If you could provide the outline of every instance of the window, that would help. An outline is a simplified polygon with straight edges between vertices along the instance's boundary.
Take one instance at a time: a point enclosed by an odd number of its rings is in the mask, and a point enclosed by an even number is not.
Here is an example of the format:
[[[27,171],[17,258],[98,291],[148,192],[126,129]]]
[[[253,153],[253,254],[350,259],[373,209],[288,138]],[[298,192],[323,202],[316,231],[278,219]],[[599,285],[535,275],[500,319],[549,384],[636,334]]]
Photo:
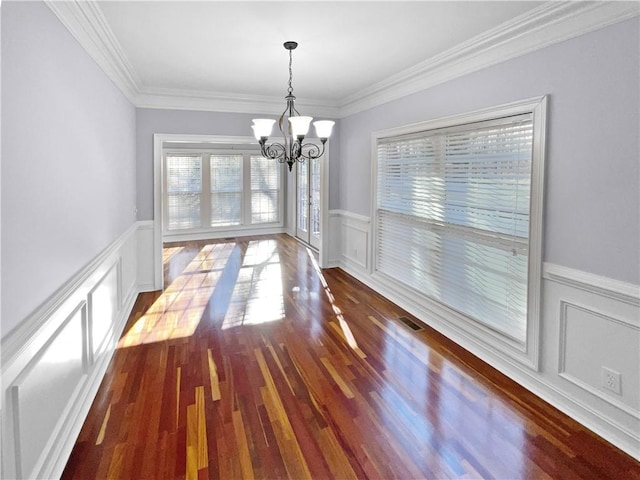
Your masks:
[[[280,191],[280,173],[282,169],[280,164],[274,160],[266,159],[263,156],[251,156],[251,220],[254,224],[278,222],[279,217]]]
[[[242,177],[243,163],[243,155],[211,155],[210,160],[211,196],[210,194],[211,214],[211,227],[227,226],[234,225],[240,225],[242,221],[242,205],[243,183]]]
[[[419,297],[446,307],[454,321],[470,322],[491,336],[498,337],[521,351],[527,351],[531,313],[530,301],[537,299],[536,277],[539,267],[530,272],[531,257],[539,264],[541,185],[542,162],[541,158],[540,121],[531,108],[509,108],[506,115],[484,113],[477,121],[443,122],[424,124],[420,130],[415,127],[377,134],[374,248],[375,273],[409,287]]]
[[[171,230],[200,227],[200,209],[202,182],[202,156],[188,156],[176,155],[167,158],[167,213],[168,217],[167,228]]]
[[[195,151],[177,150],[165,151],[164,181],[165,185],[164,212],[164,236],[213,231],[225,231],[278,226],[282,226],[283,208],[281,189],[282,165],[273,160],[266,159],[252,151]]]

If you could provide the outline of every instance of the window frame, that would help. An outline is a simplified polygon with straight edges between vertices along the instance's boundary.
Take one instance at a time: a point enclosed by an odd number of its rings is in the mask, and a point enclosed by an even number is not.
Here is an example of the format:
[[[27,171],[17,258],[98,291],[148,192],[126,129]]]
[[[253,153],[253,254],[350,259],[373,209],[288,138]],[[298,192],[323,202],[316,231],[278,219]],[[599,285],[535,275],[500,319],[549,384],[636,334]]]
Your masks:
[[[270,232],[274,229],[281,230],[284,226],[285,216],[284,205],[285,200],[284,177],[284,164],[277,164],[279,169],[278,222],[251,223],[251,156],[259,156],[259,151],[246,145],[238,145],[231,148],[163,148],[161,160],[163,173],[161,180],[162,184],[162,235],[163,241],[177,241],[201,238],[211,238],[235,234],[244,235],[254,232],[258,234],[265,230]],[[187,156],[202,156],[202,173],[201,208],[200,213],[201,223],[200,227],[184,229],[168,229],[168,205],[166,165],[167,157],[172,155]],[[211,190],[211,156],[224,156],[243,155],[242,178],[241,223],[237,225],[211,226],[211,210],[210,206]],[[265,159],[265,161],[275,162],[275,160]]]
[[[378,158],[377,145],[382,139],[458,126],[528,113],[532,115],[533,133],[529,217],[527,299],[527,314],[526,339],[524,343],[519,342],[460,313],[422,294],[416,290],[412,290],[410,297],[416,300],[419,307],[434,315],[447,330],[452,330],[464,338],[504,358],[506,356],[534,370],[539,369],[539,341],[542,277],[542,255],[546,118],[547,96],[542,96],[476,111],[373,132],[372,136],[371,203],[371,213],[372,233],[369,251],[369,272],[372,278],[400,297],[408,298],[406,291],[387,275],[377,270],[377,252],[375,247],[379,233],[377,217]]]

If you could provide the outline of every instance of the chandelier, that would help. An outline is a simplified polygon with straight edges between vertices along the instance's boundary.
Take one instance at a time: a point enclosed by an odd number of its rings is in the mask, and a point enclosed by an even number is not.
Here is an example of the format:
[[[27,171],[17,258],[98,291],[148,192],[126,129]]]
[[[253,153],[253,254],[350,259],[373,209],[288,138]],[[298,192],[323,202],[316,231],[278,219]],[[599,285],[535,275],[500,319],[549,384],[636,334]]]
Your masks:
[[[292,85],[292,51],[298,46],[297,42],[287,40],[284,44],[285,49],[289,51],[289,78],[287,94],[285,98],[286,102],[286,108],[277,122],[283,138],[283,143],[267,143],[275,120],[271,119],[253,119],[252,128],[261,148],[261,153],[265,158],[274,159],[281,163],[287,163],[290,172],[294,163],[319,158],[324,154],[325,144],[331,133],[332,128],[335,122],[326,120],[313,122],[317,136],[321,142],[320,146],[313,143],[303,143],[304,139],[308,132],[310,124],[313,118],[308,116],[301,116],[294,106],[295,98]]]

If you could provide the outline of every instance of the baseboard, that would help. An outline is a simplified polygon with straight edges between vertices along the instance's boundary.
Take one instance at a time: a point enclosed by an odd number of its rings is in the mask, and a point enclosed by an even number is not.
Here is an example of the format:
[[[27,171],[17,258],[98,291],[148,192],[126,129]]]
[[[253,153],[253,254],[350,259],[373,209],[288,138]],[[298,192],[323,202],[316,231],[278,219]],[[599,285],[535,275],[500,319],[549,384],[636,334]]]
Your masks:
[[[138,273],[139,236],[148,229],[144,222],[134,224],[84,268],[68,281],[2,341],[2,397],[5,401],[0,414],[2,433],[2,478],[56,478],[60,477],[100,385],[141,287],[149,285]]]
[[[249,227],[224,230],[192,232],[190,233],[181,233],[163,234],[162,239],[163,243],[179,242],[230,238],[248,236],[270,235],[273,234],[288,233],[286,229],[281,225],[276,226],[258,227],[253,226]]]

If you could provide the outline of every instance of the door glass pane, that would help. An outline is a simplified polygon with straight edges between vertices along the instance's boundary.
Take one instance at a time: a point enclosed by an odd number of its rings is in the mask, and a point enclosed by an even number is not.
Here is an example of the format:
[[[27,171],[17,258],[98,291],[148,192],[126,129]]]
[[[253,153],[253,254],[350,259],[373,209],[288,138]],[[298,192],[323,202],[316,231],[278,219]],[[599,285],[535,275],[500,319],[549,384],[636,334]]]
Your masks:
[[[310,177],[311,187],[311,204],[310,208],[311,222],[311,234],[317,237],[319,236],[320,226],[320,160],[313,160],[311,166],[311,173]]]
[[[309,190],[308,185],[308,165],[306,161],[302,163],[298,163],[297,167],[298,175],[297,209],[298,215],[298,219],[297,223],[298,229],[306,232],[309,230],[308,205]]]

